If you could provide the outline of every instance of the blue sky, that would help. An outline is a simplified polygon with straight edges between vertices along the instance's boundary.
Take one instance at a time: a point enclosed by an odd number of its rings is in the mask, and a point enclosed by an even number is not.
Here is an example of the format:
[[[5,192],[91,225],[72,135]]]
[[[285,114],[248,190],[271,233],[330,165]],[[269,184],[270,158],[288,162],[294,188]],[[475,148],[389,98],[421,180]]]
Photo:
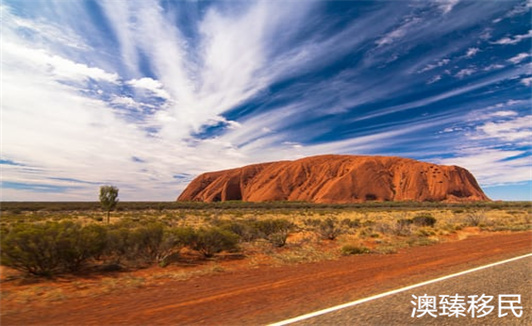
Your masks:
[[[435,163],[461,166],[470,170],[491,199],[531,200],[531,115],[532,57],[531,1],[487,1],[453,0],[429,1],[102,1],[4,1],[0,8],[2,19],[2,145],[0,161],[2,172],[2,200],[97,200],[99,185],[112,184],[120,188],[120,200],[174,200],[190,180],[201,172],[230,168],[258,162],[292,159],[321,154],[346,154],[402,156]]]

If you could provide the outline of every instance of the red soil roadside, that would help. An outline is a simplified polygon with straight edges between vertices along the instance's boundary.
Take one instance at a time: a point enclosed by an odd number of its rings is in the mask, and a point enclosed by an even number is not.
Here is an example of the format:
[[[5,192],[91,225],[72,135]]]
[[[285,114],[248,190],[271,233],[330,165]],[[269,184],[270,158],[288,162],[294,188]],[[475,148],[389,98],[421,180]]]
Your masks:
[[[23,313],[2,315],[1,325],[198,325],[235,325],[266,324],[418,282],[492,262],[532,252],[532,231],[502,234],[483,234],[460,241],[444,243],[427,247],[408,248],[396,254],[384,255],[375,254],[346,257],[339,260],[280,267],[268,267],[215,274],[185,281],[169,281],[161,286],[151,286],[93,298],[81,298],[53,304],[45,308],[36,307]]]

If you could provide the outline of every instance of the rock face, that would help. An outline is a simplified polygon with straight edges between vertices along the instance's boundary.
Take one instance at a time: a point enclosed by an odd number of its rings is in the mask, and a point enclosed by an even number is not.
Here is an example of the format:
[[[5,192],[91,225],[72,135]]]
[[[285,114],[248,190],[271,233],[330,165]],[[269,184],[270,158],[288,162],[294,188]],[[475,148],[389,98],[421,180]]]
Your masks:
[[[207,202],[237,200],[256,202],[269,201],[303,201],[319,203],[348,203],[370,201],[445,201],[449,202],[470,201],[486,201],[490,199],[485,195],[472,174],[465,169],[457,166],[444,166],[396,157],[336,155],[325,155],[304,158],[294,161],[283,161],[250,165],[239,168],[202,174],[193,180],[178,198],[178,201],[200,201]]]

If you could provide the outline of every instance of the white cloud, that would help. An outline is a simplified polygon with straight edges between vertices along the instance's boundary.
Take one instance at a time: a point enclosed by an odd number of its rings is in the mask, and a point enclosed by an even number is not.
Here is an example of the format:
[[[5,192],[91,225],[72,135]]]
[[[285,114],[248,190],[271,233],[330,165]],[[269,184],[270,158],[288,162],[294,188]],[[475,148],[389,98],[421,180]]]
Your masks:
[[[501,102],[491,106],[487,107],[486,110],[489,110],[495,108],[500,108],[512,106],[525,103],[525,101],[523,100],[518,100],[510,99],[505,102]]]
[[[460,127],[448,127],[444,129],[441,133],[449,133],[458,131],[462,131],[464,129]]]
[[[502,72],[494,76],[476,83],[471,84],[460,88],[452,89],[450,91],[444,92],[434,96],[428,97],[408,103],[383,108],[379,110],[375,110],[364,116],[351,120],[354,121],[361,121],[391,114],[396,112],[405,111],[435,103],[445,99],[455,97],[492,84],[498,81],[508,79],[514,75],[510,72]]]
[[[477,54],[480,50],[481,49],[473,47],[468,49],[465,56],[469,58],[470,58]]]
[[[37,43],[26,42],[16,29],[25,28],[39,34],[36,28],[5,26],[3,48],[3,156],[26,165],[10,167],[6,181],[68,187],[68,198],[81,200],[95,197],[97,185],[72,186],[72,182],[50,178],[69,178],[116,184],[125,200],[172,200],[185,185],[173,180],[173,176],[182,172],[194,174],[252,163],[326,153],[384,153],[396,144],[417,140],[416,132],[455,123],[456,116],[420,117],[404,125],[388,122],[344,140],[308,145],[308,140],[330,132],[330,122],[318,120],[324,113],[342,113],[412,88],[415,82],[405,69],[382,77],[365,73],[388,61],[398,47],[408,49],[411,44],[428,41],[474,23],[469,14],[452,11],[457,1],[439,3],[446,19],[436,22],[412,15],[411,8],[393,3],[353,21],[342,31],[331,36],[325,20],[308,40],[301,36],[302,29],[309,27],[309,15],[321,2],[241,2],[237,11],[227,10],[228,3],[216,3],[193,19],[194,40],[177,28],[175,12],[164,12],[158,1],[131,3],[111,1],[100,2],[118,41],[112,49],[105,46],[91,52],[83,39],[70,34],[56,46],[45,47],[54,31],[46,30]],[[372,47],[356,69],[350,69],[322,83],[293,85],[296,100],[288,102],[276,92],[268,93],[270,85],[328,65],[367,43]],[[495,73],[475,83],[435,94],[430,97],[361,114],[361,120],[416,108],[478,89],[515,75],[518,66]],[[472,45],[465,39],[440,48],[417,62],[412,71],[426,71],[449,64],[452,58]],[[256,96],[266,96],[269,100],[263,111],[239,117],[238,122],[224,118],[222,114]],[[63,12],[63,24],[91,30],[83,36],[103,42],[109,35],[90,35],[99,28],[88,19],[78,19],[80,12]],[[64,196],[44,194],[38,198],[30,192],[6,189],[3,193],[21,200],[43,199],[58,200]],[[154,110],[135,121],[126,119],[121,112],[141,116],[133,108],[145,110],[147,106]],[[197,133],[211,128],[225,131],[205,139],[195,138]],[[440,73],[428,81],[435,82],[443,77]],[[308,118],[318,121],[311,124],[300,123]],[[51,12],[61,5],[50,3]],[[403,18],[398,26],[395,14]],[[479,129],[476,133],[486,136],[486,131]],[[140,70],[149,70],[149,78]]]
[[[288,141],[283,142],[282,144],[295,149],[301,148],[303,147],[300,143],[296,142]]]
[[[3,29],[3,32],[10,34],[16,31],[33,35],[27,40],[23,40],[28,44],[35,43],[58,44],[78,50],[93,50],[85,42],[83,38],[70,28],[66,26],[59,26],[55,23],[42,19],[31,20],[17,16],[12,14],[10,8],[4,5],[0,5],[0,14],[2,18],[2,26],[9,26],[9,28]]]
[[[72,61],[50,53],[42,49],[33,49],[5,40],[2,44],[2,50],[4,58],[4,64],[8,64],[22,68],[25,67],[30,67],[59,80],[68,80],[80,82],[84,82],[91,79],[113,83],[118,83],[119,76],[115,73],[109,73],[97,67],[90,67],[84,64],[78,63]]]
[[[440,80],[441,80],[442,76],[441,78],[441,75],[437,75],[435,76],[428,81],[427,84],[432,84]]]
[[[523,52],[525,53],[521,53],[507,60],[507,61],[511,62],[515,64],[517,64],[529,57],[532,55],[529,53],[527,53]]]
[[[441,67],[448,64],[450,61],[449,59],[446,58],[439,60],[437,63],[433,64],[426,65],[424,68],[417,72],[419,73],[426,72],[438,67]]]
[[[482,69],[485,71],[490,71],[504,68],[506,66],[499,64],[492,64]]]
[[[121,105],[135,108],[139,109],[140,107],[140,103],[137,103],[133,98],[126,96],[120,96],[114,95],[110,101],[110,103],[118,105]]]
[[[478,134],[474,136],[474,139],[495,138],[505,141],[516,141],[529,139],[532,135],[532,116],[528,115],[529,116],[518,117],[513,119],[495,122],[488,122],[476,128]]]
[[[491,38],[492,34],[491,34],[493,30],[492,28],[486,28],[479,36],[481,40],[487,40]]]
[[[529,11],[532,6],[531,2],[532,1],[528,0],[525,2],[520,2],[504,15],[501,17],[497,18],[492,21],[494,23],[498,23],[503,20],[507,18],[509,18],[521,15]]]
[[[444,15],[448,13],[458,4],[460,0],[437,0],[438,5],[439,9],[443,12]]]
[[[408,19],[404,23],[395,29],[385,35],[375,42],[379,47],[386,45],[392,44],[397,40],[403,37],[419,23],[423,20],[417,17],[412,17]]]
[[[247,100],[262,90],[277,75],[287,71],[278,69],[279,62],[268,61],[266,57],[271,50],[270,39],[280,40],[278,31],[283,30],[282,37],[289,37],[291,26],[302,21],[310,8],[316,5],[312,3],[283,4],[262,2],[244,4],[237,13],[223,10],[217,5],[210,6],[194,28],[199,32],[195,47],[191,46],[186,38],[176,26],[173,15],[163,12],[156,1],[145,1],[139,4],[120,3],[119,7],[115,1],[103,1],[104,13],[112,23],[112,28],[117,32],[122,56],[132,65],[136,65],[138,49],[148,57],[157,80],[150,78],[137,78],[128,82],[138,88],[148,89],[160,97],[173,99],[157,116],[163,120],[178,123],[177,127],[170,123],[162,123],[160,136],[177,140],[188,137],[191,132],[197,132],[211,119]]]
[[[505,117],[514,116],[518,115],[518,113],[514,111],[508,110],[504,110],[506,111],[498,111],[491,114],[491,116],[496,117]]]
[[[158,81],[148,77],[143,78],[130,80],[125,83],[134,87],[151,91],[154,95],[164,99],[170,99],[170,95],[164,90],[163,84]]]
[[[199,140],[190,136],[191,132],[200,130],[201,126],[222,124],[227,130],[237,134],[242,127],[241,123],[223,118],[220,114],[251,97],[267,85],[266,81],[280,72],[271,68],[271,62],[265,59],[268,41],[281,26],[286,30],[305,16],[304,5],[298,5],[298,12],[284,4],[280,5],[263,3],[252,5],[235,17],[230,17],[224,12],[212,9],[199,24],[202,34],[199,49],[190,49],[168,15],[155,3],[136,5],[122,4],[120,12],[111,2],[104,3],[106,13],[119,33],[121,59],[129,66],[137,66],[139,49],[150,61],[155,77],[150,78],[137,75],[138,71],[132,68],[129,73],[136,77],[124,79],[116,73],[110,73],[96,66],[79,63],[61,56],[57,48],[40,48],[41,43],[27,44],[11,25],[3,25],[2,100],[2,154],[11,160],[23,162],[24,166],[16,166],[3,176],[3,180],[47,187],[65,187],[65,182],[58,179],[82,179],[118,185],[125,200],[145,200],[147,195],[152,200],[170,200],[175,198],[183,184],[177,185],[171,176],[182,171],[192,174],[247,164],[256,159],[250,146],[247,151],[236,147],[229,141],[218,138]],[[136,108],[152,105],[140,102],[136,95],[124,95],[120,90],[124,84],[131,86],[138,92],[146,91],[165,100],[152,116],[143,116],[143,121],[124,120],[114,105]],[[12,200],[62,200],[63,194],[59,193],[37,197],[30,191],[3,189],[3,196]],[[97,185],[71,186],[63,199],[87,199],[97,195]],[[264,151],[264,147],[258,147],[264,158],[295,154]],[[38,173],[26,171],[30,167],[39,169]],[[300,148],[295,143],[290,149]],[[140,162],[132,157],[142,158]]]
[[[531,86],[532,84],[532,77],[526,77],[522,79],[521,80],[520,82],[526,86]]]
[[[491,43],[493,44],[506,45],[508,44],[513,45],[518,43],[525,39],[530,38],[532,38],[532,30],[529,30],[527,34],[517,35],[512,36],[514,37],[506,37],[498,40],[494,42]]]
[[[476,70],[472,68],[465,68],[463,69],[462,69],[455,74],[455,77],[459,78],[463,78],[467,76],[471,75],[476,72]]]
[[[448,165],[457,165],[465,168],[472,172],[481,185],[485,186],[515,183],[530,179],[530,166],[532,163],[530,157],[517,158],[513,159],[507,159],[521,156],[526,153],[522,151],[490,149],[474,147],[464,149],[458,152],[456,157],[445,159],[437,160],[436,163]]]

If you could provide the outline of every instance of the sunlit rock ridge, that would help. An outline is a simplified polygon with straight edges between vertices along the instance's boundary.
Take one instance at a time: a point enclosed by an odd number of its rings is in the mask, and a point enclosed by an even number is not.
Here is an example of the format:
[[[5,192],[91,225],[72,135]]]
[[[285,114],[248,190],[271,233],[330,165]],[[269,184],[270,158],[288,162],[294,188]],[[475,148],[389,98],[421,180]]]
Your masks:
[[[480,187],[472,174],[466,169],[456,166],[447,166],[428,163],[399,157],[338,155],[324,155],[305,158],[293,161],[281,161],[250,165],[234,169],[204,173],[193,180],[176,200],[210,202],[236,200],[252,202],[277,201],[302,201],[318,203],[353,203],[369,201],[439,201],[452,202],[485,201],[489,200]]]

